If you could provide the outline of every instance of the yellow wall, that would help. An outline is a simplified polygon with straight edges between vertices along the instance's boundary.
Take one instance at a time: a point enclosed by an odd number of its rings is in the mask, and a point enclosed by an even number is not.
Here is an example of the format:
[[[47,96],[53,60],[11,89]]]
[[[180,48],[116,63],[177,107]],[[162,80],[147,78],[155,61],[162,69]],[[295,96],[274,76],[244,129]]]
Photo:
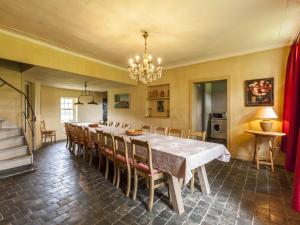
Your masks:
[[[0,88],[0,118],[7,120],[4,125],[7,127],[12,126],[21,126],[21,121],[22,117],[21,110],[22,108],[21,95],[17,92],[11,88],[6,85],[1,87]],[[2,78],[17,88],[21,90],[22,84],[22,78],[19,65],[18,63],[8,61],[0,59],[0,77]],[[1,80],[0,83],[1,86]]]
[[[122,83],[135,85],[135,83],[128,78],[126,70],[102,63],[93,59],[82,56],[44,43],[40,41],[29,38],[10,32],[5,31],[0,29],[0,57],[9,60],[55,69],[65,71],[82,75],[114,81]]]
[[[181,127],[185,129],[185,136],[190,124],[190,103],[191,85],[193,81],[206,81],[224,79],[228,79],[228,109],[229,143],[228,148],[234,157],[245,159],[250,159],[253,152],[253,136],[244,133],[244,129],[254,128],[259,129],[258,121],[253,121],[258,107],[244,107],[244,81],[249,79],[274,77],[275,89],[274,87],[275,101],[274,107],[281,121],[282,115],[284,82],[286,63],[289,51],[289,47],[285,47],[251,54],[198,64],[167,70],[163,72],[163,78],[154,84],[159,84],[170,83],[170,118],[166,119],[152,119],[144,117],[145,111],[146,88],[143,84],[137,87],[122,88],[109,90],[108,95],[109,108],[108,115],[109,120],[118,121],[126,121],[132,123],[135,127],[139,127],[143,124],[157,125],[171,127]],[[131,93],[131,109],[115,109],[113,105],[114,97],[116,93]],[[277,163],[282,163],[283,159],[283,155],[277,156]],[[280,129],[281,123],[275,123],[274,128],[276,130]]]
[[[46,128],[50,130],[56,130],[57,136],[57,140],[66,139],[64,128],[64,124],[60,120],[60,97],[72,97],[76,98],[80,95],[80,91],[74,90],[65,89],[42,86],[41,91],[40,104],[41,120],[45,120]],[[100,121],[102,104],[96,105],[89,105],[85,104],[78,106],[78,116],[79,122],[98,122]],[[102,103],[102,98],[104,97],[104,93],[94,93],[96,102]],[[91,99],[85,99],[87,100],[82,99],[83,102],[90,100]],[[87,120],[85,116],[89,116],[89,121]]]

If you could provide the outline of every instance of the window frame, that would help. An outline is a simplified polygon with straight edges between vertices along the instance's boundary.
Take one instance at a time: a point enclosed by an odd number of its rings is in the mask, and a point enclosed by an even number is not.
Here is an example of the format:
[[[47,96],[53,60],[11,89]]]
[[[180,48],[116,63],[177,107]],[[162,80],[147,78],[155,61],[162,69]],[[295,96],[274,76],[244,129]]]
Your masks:
[[[60,115],[59,113],[60,121],[61,123],[70,122],[77,122],[78,120],[78,106],[73,104],[77,101],[77,98],[71,97],[67,97],[63,96],[65,97],[60,97]],[[71,114],[73,118],[72,119],[68,118],[64,118],[66,120],[63,120],[63,113],[62,112],[64,111],[69,111],[73,112]],[[64,102],[61,100],[71,100],[71,102]],[[71,115],[64,114],[65,116],[66,117],[70,116]],[[71,106],[73,107],[70,107]]]

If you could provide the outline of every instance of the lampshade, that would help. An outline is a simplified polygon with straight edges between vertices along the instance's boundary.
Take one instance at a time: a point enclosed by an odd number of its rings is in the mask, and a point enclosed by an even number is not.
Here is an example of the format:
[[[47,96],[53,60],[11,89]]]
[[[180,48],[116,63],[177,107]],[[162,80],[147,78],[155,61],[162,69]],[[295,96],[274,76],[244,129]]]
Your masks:
[[[262,107],[264,108],[260,108],[257,113],[256,116],[257,119],[277,119],[278,117],[277,115],[272,107]]]

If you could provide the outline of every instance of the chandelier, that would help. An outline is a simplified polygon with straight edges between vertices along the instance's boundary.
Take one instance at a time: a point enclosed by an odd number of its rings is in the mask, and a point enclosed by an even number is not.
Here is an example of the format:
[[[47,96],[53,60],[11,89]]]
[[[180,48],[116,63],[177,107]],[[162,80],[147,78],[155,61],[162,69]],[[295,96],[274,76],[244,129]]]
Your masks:
[[[88,91],[87,88],[87,82],[85,82],[84,86],[84,90],[81,91],[81,94],[80,94],[76,103],[73,104],[78,105],[82,105],[85,103],[80,102],[80,97],[92,97],[92,101],[88,102],[88,104],[98,105],[98,103],[94,101],[94,95],[90,92],[92,91]]]
[[[161,78],[162,74],[162,71],[163,67],[161,63],[161,58],[157,58],[157,65],[153,64],[152,57],[149,53],[148,55],[147,46],[147,41],[148,33],[144,30],[143,35],[145,41],[144,46],[144,53],[142,59],[138,54],[135,58],[135,60],[131,59],[129,59],[129,64],[128,69],[130,78],[137,81],[140,81],[146,84]]]

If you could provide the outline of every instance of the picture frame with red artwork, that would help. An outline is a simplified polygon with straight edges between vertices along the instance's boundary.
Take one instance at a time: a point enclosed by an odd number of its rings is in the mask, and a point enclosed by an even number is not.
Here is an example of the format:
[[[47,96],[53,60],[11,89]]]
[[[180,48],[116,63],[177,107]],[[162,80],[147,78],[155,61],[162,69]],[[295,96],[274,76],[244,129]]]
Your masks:
[[[259,79],[247,80],[245,82],[245,106],[274,106],[274,78],[261,78],[263,79]]]

